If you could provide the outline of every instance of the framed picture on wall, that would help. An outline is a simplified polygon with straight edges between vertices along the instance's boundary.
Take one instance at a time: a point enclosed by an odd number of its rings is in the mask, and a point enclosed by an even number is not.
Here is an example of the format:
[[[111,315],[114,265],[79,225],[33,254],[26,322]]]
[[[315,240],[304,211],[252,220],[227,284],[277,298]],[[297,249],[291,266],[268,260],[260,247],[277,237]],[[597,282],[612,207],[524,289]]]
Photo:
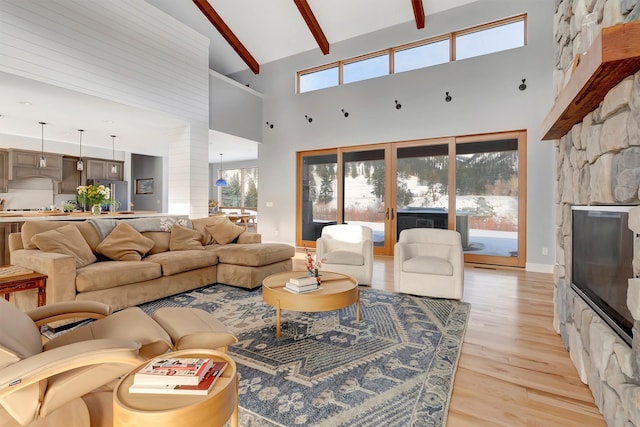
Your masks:
[[[136,194],[153,194],[154,189],[153,178],[145,178],[141,179],[136,179]]]

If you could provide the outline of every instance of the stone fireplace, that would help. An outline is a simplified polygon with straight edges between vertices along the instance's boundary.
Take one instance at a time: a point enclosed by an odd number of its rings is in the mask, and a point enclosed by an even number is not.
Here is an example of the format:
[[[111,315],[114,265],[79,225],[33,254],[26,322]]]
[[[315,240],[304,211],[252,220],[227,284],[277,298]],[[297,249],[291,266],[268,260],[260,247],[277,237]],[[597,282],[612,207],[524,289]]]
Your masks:
[[[596,109],[590,112],[565,135],[555,142],[556,261],[554,268],[554,328],[561,336],[582,381],[588,384],[594,396],[596,403],[609,426],[640,426],[640,279],[630,278],[627,294],[627,304],[634,320],[632,346],[627,345],[585,302],[571,287],[571,208],[575,205],[639,205],[640,173],[640,72],[629,76],[610,90]],[[554,37],[556,60],[554,83],[556,95],[560,92],[567,72],[572,66],[575,55],[582,52],[582,24],[588,14],[597,17],[597,29],[640,19],[640,2],[632,0],[556,0],[556,13],[554,19]],[[629,213],[629,226],[636,234],[640,234],[640,208],[632,208]],[[636,236],[634,246],[633,275],[640,276],[640,241]]]

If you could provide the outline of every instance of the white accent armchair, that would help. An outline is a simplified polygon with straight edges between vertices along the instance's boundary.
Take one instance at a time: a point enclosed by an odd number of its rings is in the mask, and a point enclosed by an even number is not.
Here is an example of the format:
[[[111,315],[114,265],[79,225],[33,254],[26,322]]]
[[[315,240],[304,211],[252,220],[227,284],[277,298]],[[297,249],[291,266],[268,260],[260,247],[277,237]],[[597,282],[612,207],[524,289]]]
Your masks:
[[[321,271],[330,271],[345,274],[355,278],[359,284],[371,285],[373,266],[373,233],[371,228],[364,226],[344,224],[325,226],[322,230],[321,237],[316,240],[316,259],[321,262]]]
[[[464,282],[464,259],[460,233],[451,230],[428,228],[403,229],[394,248],[394,287],[397,292],[440,298],[461,299],[463,294]]]

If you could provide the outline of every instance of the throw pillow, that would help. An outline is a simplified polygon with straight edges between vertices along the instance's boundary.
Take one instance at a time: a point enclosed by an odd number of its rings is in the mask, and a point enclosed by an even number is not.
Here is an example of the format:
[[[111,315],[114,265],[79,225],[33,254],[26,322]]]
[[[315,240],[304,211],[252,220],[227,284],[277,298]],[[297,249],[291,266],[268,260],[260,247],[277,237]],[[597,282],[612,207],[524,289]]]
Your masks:
[[[126,261],[140,261],[145,254],[154,246],[154,241],[144,236],[136,230],[130,225],[125,222],[120,222],[111,232],[96,248],[97,252],[113,260]]]
[[[169,245],[170,251],[191,250],[193,249],[198,250],[203,250],[204,248],[200,240],[200,233],[196,230],[184,227],[177,224],[174,224],[171,229]]]
[[[209,225],[206,226],[206,229],[213,238],[216,243],[223,244],[227,244],[231,242],[235,239],[241,234],[245,231],[244,227],[238,226],[234,224],[227,218],[226,219],[215,224]]]
[[[67,225],[45,232],[36,234],[31,238],[31,242],[37,246],[40,250],[47,252],[51,252],[73,256],[75,261],[77,269],[96,262],[96,258],[88,244],[76,226],[71,225]]]
[[[214,239],[207,230],[205,226],[215,224],[224,219],[226,219],[223,214],[220,216],[214,216],[199,218],[192,220],[193,229],[198,231],[201,235],[201,242],[203,246],[210,245],[214,243]]]

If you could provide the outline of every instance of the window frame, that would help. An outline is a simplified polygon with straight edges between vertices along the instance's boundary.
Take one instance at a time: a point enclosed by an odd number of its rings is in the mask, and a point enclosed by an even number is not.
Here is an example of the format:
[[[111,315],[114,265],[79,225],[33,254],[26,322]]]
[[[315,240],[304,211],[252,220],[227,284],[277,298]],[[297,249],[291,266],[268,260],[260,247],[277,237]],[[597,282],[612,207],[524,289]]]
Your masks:
[[[219,204],[219,210],[226,209],[240,209],[242,214],[247,210],[257,211],[258,206],[245,206],[245,191],[246,181],[249,175],[248,170],[255,169],[255,175],[256,191],[259,191],[258,180],[259,171],[257,166],[253,167],[220,169],[218,171],[218,178],[224,177],[224,171],[239,171],[240,191],[240,206],[227,206],[222,204],[223,198],[222,192],[224,187],[216,187],[216,197]],[[215,187],[215,180],[213,184]]]
[[[451,61],[456,61],[456,39],[457,37],[480,32],[491,29],[507,25],[516,22],[523,21],[523,46],[527,45],[527,14],[523,14],[483,24],[450,33],[451,39],[452,54],[451,55]],[[482,56],[486,54],[474,56],[465,59]],[[490,53],[496,53],[500,51]]]
[[[389,71],[387,75],[395,74],[395,64],[394,57],[396,52],[434,43],[448,39],[449,41],[449,62],[456,61],[456,37],[506,25],[512,23],[523,21],[523,47],[528,45],[528,13],[524,13],[508,17],[482,24],[412,42],[368,53],[318,66],[305,69],[296,72],[295,85],[295,94],[306,93],[338,86],[345,84],[343,79],[344,73],[343,69],[345,65],[357,62],[386,54],[389,54]],[[335,67],[338,67],[338,81],[337,85],[303,92],[300,91],[300,80],[302,76]],[[429,66],[416,68],[408,71],[431,67]],[[363,79],[352,82],[366,81],[370,79]],[[489,53],[489,54],[500,52],[503,50]],[[484,56],[485,54],[477,56]]]

